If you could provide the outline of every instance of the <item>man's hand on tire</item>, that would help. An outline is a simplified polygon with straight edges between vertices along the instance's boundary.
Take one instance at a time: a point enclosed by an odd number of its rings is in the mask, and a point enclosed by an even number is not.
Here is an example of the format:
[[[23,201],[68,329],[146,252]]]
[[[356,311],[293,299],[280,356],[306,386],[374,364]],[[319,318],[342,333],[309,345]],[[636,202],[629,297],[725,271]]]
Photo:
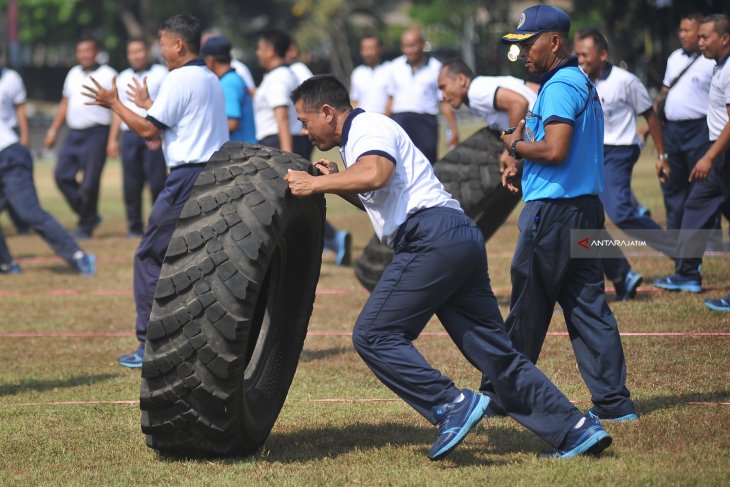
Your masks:
[[[315,177],[304,171],[298,171],[289,169],[284,178],[288,185],[292,195],[302,197],[310,196],[316,193],[315,192],[313,186]]]
[[[333,162],[326,159],[320,159],[313,164],[319,171],[321,175],[327,175],[337,173],[340,171],[336,163]]]

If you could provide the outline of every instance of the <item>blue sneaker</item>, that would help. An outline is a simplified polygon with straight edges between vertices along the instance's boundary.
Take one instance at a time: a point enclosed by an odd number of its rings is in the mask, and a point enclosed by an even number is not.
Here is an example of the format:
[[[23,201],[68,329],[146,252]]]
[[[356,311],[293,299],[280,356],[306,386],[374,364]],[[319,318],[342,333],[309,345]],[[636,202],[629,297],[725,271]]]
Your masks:
[[[337,232],[335,239],[336,247],[336,257],[335,262],[337,266],[348,266],[351,262],[351,234],[343,229]]]
[[[465,398],[459,402],[450,403],[434,407],[433,412],[439,424],[439,436],[429,451],[428,455],[431,460],[437,460],[442,458],[458,446],[471,429],[482,419],[489,403],[490,399],[486,396],[465,389],[461,391]]]
[[[79,255],[75,255],[73,259],[73,265],[76,270],[82,275],[87,276],[94,276],[96,272],[95,259],[95,255],[83,252]]]
[[[9,262],[11,263],[6,263],[0,264],[0,274],[5,274],[12,275],[21,274],[22,270],[18,263],[14,261]]]
[[[612,438],[601,426],[597,420],[587,415],[581,420],[579,427],[572,428],[567,435],[560,448],[552,451],[539,454],[541,458],[556,458],[563,459],[572,458],[584,454],[598,455],[612,444]]]
[[[635,298],[639,286],[643,281],[643,277],[632,270],[629,270],[623,281],[615,285],[617,301],[627,301]]]
[[[675,275],[655,279],[653,283],[657,287],[667,290],[674,291],[682,291],[694,293],[699,293],[702,291],[701,278],[693,279],[695,278],[688,278],[678,274],[673,274]]]
[[[643,205],[639,205],[636,209],[636,216],[639,217],[651,217],[651,210],[647,207]]]
[[[120,365],[129,368],[141,368],[143,365],[143,360],[144,348],[141,347],[131,354],[125,354],[119,357],[118,361]]]
[[[636,413],[630,413],[623,415],[619,416],[601,417],[591,408],[587,413],[590,418],[595,420],[599,422],[629,422],[638,421],[639,417]]]
[[[716,299],[706,299],[704,302],[707,307],[715,311],[730,312],[730,295],[726,296],[727,297]]]

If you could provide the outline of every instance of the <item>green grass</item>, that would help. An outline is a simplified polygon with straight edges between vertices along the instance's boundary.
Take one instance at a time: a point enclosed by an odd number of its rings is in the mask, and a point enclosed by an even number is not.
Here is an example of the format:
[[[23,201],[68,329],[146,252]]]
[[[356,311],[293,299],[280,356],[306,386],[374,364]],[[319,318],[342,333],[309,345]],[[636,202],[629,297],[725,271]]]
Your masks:
[[[285,407],[263,451],[249,458],[229,460],[168,460],[146,447],[140,430],[138,405],[124,403],[138,399],[140,372],[123,369],[116,364],[117,355],[133,350],[132,259],[136,241],[126,239],[118,161],[110,161],[104,173],[101,209],[104,219],[96,238],[83,245],[98,256],[98,276],[89,280],[70,273],[37,236],[15,237],[4,215],[1,220],[13,252],[25,270],[20,276],[0,276],[1,333],[59,331],[130,333],[128,337],[0,338],[0,485],[447,485],[584,485],[602,483],[616,485],[721,485],[730,477],[730,405],[688,405],[692,402],[730,402],[730,337],[624,337],[629,385],[642,417],[639,423],[608,425],[615,442],[601,459],[584,458],[563,462],[537,460],[535,454],[547,445],[510,419],[486,419],[446,461],[433,463],[425,455],[437,431],[378,382],[355,353],[348,337],[309,336]],[[701,295],[643,292],[635,302],[611,303],[622,332],[730,332],[730,316],[706,310],[702,298],[726,295],[730,287],[730,260],[725,256],[705,259],[704,282],[711,290]],[[349,290],[349,294],[318,296],[310,325],[311,331],[349,331],[367,296],[355,279],[351,268],[335,268],[332,255],[325,255],[319,288]],[[566,394],[585,410],[590,396],[578,373],[567,337],[548,337],[539,365]],[[476,387],[480,377],[446,337],[423,337],[416,343],[430,361],[462,387]],[[516,240],[516,211],[488,244],[490,271],[503,313],[508,312],[510,259]],[[336,226],[352,230],[356,257],[373,233],[366,216],[335,197],[328,197],[328,217]],[[52,181],[52,163],[37,162],[36,179],[43,205],[71,229],[75,221]],[[635,170],[634,187],[637,197],[663,222],[663,207],[648,151]],[[672,272],[671,262],[663,258],[641,257],[631,262],[647,281]],[[564,331],[563,317],[556,314],[550,331]],[[49,295],[50,290],[74,291],[68,295]],[[442,331],[435,319],[426,331]],[[51,404],[84,401],[92,404]],[[378,401],[355,402],[351,399],[373,399]]]

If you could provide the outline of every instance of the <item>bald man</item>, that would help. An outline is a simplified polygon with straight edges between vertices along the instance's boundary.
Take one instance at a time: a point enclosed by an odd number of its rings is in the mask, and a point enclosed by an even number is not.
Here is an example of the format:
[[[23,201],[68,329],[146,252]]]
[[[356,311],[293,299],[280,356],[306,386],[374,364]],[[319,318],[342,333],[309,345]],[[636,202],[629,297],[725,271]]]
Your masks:
[[[432,164],[437,160],[438,140],[438,130],[437,115],[440,108],[448,123],[451,134],[448,138],[448,145],[456,145],[459,141],[459,135],[455,117],[451,107],[441,99],[438,84],[438,78],[442,63],[429,55],[424,51],[426,43],[422,33],[419,28],[412,28],[405,31],[401,38],[401,51],[404,55],[392,60],[387,87],[388,101],[386,108],[386,114],[391,116],[406,132],[416,146]]]

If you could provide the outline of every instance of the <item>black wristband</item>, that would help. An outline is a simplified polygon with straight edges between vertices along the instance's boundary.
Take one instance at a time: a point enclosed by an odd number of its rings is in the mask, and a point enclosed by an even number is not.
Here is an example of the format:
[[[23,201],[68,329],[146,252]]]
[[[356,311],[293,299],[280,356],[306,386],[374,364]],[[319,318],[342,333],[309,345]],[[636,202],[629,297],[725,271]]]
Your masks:
[[[508,154],[515,159],[522,159],[522,157],[517,151],[517,147],[516,149],[517,144],[520,140],[518,139],[514,141],[513,142],[508,150]]]

